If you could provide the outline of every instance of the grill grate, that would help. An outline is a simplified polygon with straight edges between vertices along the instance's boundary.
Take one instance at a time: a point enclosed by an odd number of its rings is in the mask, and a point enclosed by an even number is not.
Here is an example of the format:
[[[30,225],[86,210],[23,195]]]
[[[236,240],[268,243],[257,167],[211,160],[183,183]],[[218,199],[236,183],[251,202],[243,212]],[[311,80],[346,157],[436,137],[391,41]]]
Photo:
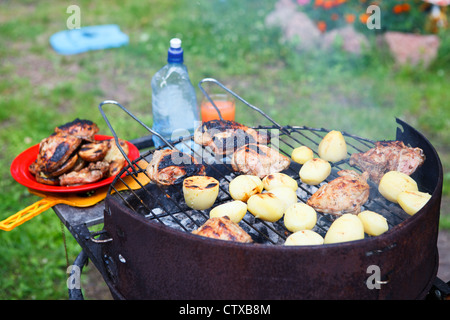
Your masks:
[[[120,182],[127,186],[126,182],[118,175],[111,186],[110,194],[137,214],[142,215],[151,222],[160,223],[175,229],[186,232],[191,232],[201,226],[209,217],[209,210],[192,210],[185,204],[181,185],[165,187],[150,183],[137,190],[118,191],[115,186]],[[231,180],[239,174],[232,169],[229,157],[218,157],[211,154],[208,149],[193,142],[192,136],[185,137],[171,142],[167,141],[149,128],[118,103],[113,101],[106,101],[102,104],[112,103],[120,107],[149,131],[163,139],[166,143],[166,147],[183,146],[183,151],[190,149],[189,153],[206,166],[206,175],[216,178],[220,184],[219,194],[213,207],[232,200],[228,190],[228,186]],[[221,86],[226,90],[273,122],[272,126],[259,126],[253,128],[260,131],[264,130],[271,135],[270,146],[289,157],[293,149],[304,144],[311,148],[317,157],[318,144],[329,131],[323,128],[314,128],[303,126],[280,126],[261,111],[227,89]],[[282,219],[275,222],[267,222],[256,218],[248,211],[239,224],[253,239],[255,243],[278,245],[282,244],[291,232],[286,229]],[[390,229],[409,217],[398,205],[386,201],[377,191],[377,187],[369,180],[371,187],[369,199],[361,210],[371,210],[383,215],[387,220]],[[359,168],[350,166],[347,159],[336,163],[331,163],[332,171],[328,178],[319,185],[313,186],[302,183],[299,177],[299,172],[301,165],[292,161],[290,167],[283,172],[296,180],[298,185],[297,194],[298,201],[306,203],[307,199],[322,185],[338,177],[337,172],[343,169],[352,169],[360,173]],[[349,156],[353,153],[366,151],[374,146],[374,141],[347,133],[342,132],[346,140]],[[142,173],[146,174],[146,167],[141,164],[141,159],[150,162],[153,154],[157,149],[151,149],[129,164],[123,171],[134,178],[138,183],[137,174]],[[329,227],[335,218],[333,215],[317,212],[317,222],[313,230],[324,236]],[[116,139],[118,138],[101,108],[100,109],[103,115]]]
[[[193,210],[185,205],[181,185],[165,187],[154,184],[149,184],[137,190],[116,191],[115,186],[117,182],[127,183],[119,177],[111,187],[115,191],[111,195],[117,198],[134,212],[143,216],[149,220],[186,232],[191,232],[203,224],[209,217],[209,210]],[[317,146],[328,130],[305,127],[285,127],[281,130],[266,127],[254,129],[280,131],[277,141],[280,152],[289,157],[294,147],[307,144],[317,155]],[[250,234],[255,242],[266,244],[283,244],[286,238],[291,232],[286,229],[281,218],[278,222],[267,222],[256,218],[248,211],[239,225]],[[206,174],[215,178],[220,182],[219,194],[214,206],[233,200],[228,191],[229,182],[240,173],[233,172],[228,158],[204,158],[202,162],[207,166]],[[369,199],[363,207],[363,210],[371,210],[379,213],[387,219],[390,228],[405,220],[409,216],[396,205],[389,203],[381,197],[373,184],[369,181],[371,188]],[[299,172],[301,165],[294,162],[283,172],[295,179],[298,184],[297,197],[299,202],[304,202],[323,184],[337,177],[337,171],[344,169],[351,169],[361,172],[357,167],[351,167],[345,160],[337,163],[332,163],[332,173],[324,182],[317,186],[313,186],[302,183],[299,178]],[[348,153],[368,151],[374,145],[373,141],[348,134],[343,132],[348,148]],[[324,236],[335,216],[318,212],[318,221],[313,230]],[[150,161],[155,149],[145,153],[133,162],[134,167],[137,173],[146,173],[146,167],[138,163],[141,160]],[[209,151],[201,146],[201,151],[192,149],[192,155],[198,159]],[[176,141],[175,143],[183,143],[188,147],[187,138]],[[137,181],[135,171],[128,173]]]

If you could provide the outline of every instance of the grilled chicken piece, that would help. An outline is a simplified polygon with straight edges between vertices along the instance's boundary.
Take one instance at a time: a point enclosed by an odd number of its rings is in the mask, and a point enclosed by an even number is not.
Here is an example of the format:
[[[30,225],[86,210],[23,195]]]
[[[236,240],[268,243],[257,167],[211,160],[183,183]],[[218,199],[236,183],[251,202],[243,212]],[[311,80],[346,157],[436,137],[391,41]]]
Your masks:
[[[261,178],[273,173],[280,172],[289,167],[291,159],[281,154],[277,151],[265,145],[247,144],[234,152],[231,162],[233,169],[244,174],[255,175]]]
[[[367,201],[370,193],[369,186],[367,182],[368,177],[368,173],[365,172],[361,175],[352,170],[340,170],[338,173],[339,177],[322,186],[307,200],[307,204],[314,208],[316,211],[336,215],[340,215],[346,213],[358,214],[361,210],[361,206]]]
[[[194,141],[198,144],[209,147],[216,155],[227,155],[232,153],[241,146],[251,143],[266,144],[270,141],[268,134],[258,131],[236,122],[227,120],[212,120],[202,124],[199,128],[197,128],[194,134]]]
[[[371,180],[378,184],[385,173],[389,171],[400,171],[410,176],[425,160],[425,156],[422,149],[418,148],[412,148],[408,147],[401,141],[380,141],[375,143],[375,147],[364,153],[358,153],[352,154],[349,161],[350,165],[356,165],[364,171],[368,172]]]
[[[120,172],[127,163],[127,161],[124,157],[117,145],[114,138],[109,141],[109,149],[105,155],[104,160],[110,163],[109,174],[112,176]],[[119,139],[119,144],[125,155],[129,155],[129,147],[126,141]]]
[[[52,135],[42,140],[40,144],[39,151],[36,162],[38,171],[42,171],[46,174],[51,173],[55,171],[63,165],[71,156],[81,143],[81,139],[77,137],[71,135],[61,134],[52,134]]]
[[[239,225],[234,222],[233,223],[227,215],[222,217],[214,217],[209,219],[200,227],[192,232],[194,234],[206,237],[223,240],[240,242],[245,243],[249,243],[253,242],[249,234],[242,229]]]
[[[61,186],[67,186],[82,185],[96,182],[104,178],[108,175],[109,167],[109,163],[102,161],[92,162],[88,166],[84,168],[79,171],[72,171],[66,174],[59,176],[59,181]]]
[[[78,162],[78,157],[77,153],[74,153],[68,160],[57,169],[56,170],[52,172],[47,174],[49,178],[50,177],[56,177],[60,175],[68,172],[72,170]]]
[[[55,128],[55,133],[62,133],[78,137],[78,138],[90,141],[95,141],[94,135],[99,131],[98,126],[93,122],[89,120],[81,120],[77,118],[73,121],[65,124],[61,126]]]
[[[35,176],[37,182],[43,184],[55,186],[59,186],[60,185],[58,177],[51,177],[47,175],[41,171],[39,171]]]
[[[100,141],[91,142],[83,144],[82,144],[78,152],[79,156],[86,161],[93,162],[103,160],[110,149],[110,141],[108,140],[104,140]]]
[[[187,177],[194,175],[205,175],[205,166],[197,162],[194,157],[177,150],[164,149],[162,150],[158,150],[154,152],[153,157],[146,169],[150,179],[154,182],[161,185],[171,185],[180,183]]]

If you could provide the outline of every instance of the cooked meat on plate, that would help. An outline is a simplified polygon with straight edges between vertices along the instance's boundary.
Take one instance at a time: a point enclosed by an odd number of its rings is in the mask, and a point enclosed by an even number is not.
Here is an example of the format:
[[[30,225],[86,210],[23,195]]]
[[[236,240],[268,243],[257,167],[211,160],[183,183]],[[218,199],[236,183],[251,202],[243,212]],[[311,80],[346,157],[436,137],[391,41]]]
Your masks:
[[[276,150],[265,145],[252,144],[248,144],[241,147],[235,151],[232,157],[231,162],[233,170],[246,174],[255,175],[261,178],[273,173],[280,172],[289,167],[291,159],[281,154]]]
[[[78,148],[82,141],[80,138],[71,135],[63,134],[52,134],[52,135],[42,140],[40,144],[39,151],[37,158],[37,166],[38,170],[50,173],[54,171],[63,165],[72,155],[74,151]]]
[[[98,125],[93,122],[89,120],[81,120],[77,118],[73,121],[65,124],[61,126],[55,128],[55,133],[62,133],[78,137],[79,138],[90,141],[95,141],[94,135],[99,131]]]
[[[339,177],[323,185],[307,200],[307,204],[314,208],[317,211],[330,214],[339,215],[346,213],[358,214],[361,210],[361,206],[368,200],[369,194],[369,186],[367,182],[368,177],[368,173],[359,174],[355,171],[351,170],[340,170],[338,173]]]
[[[97,125],[91,121],[76,119],[73,121],[55,128],[55,132],[40,142],[39,149],[36,161],[29,166],[30,173],[35,177],[37,182],[56,186],[60,185],[67,186],[86,184],[95,182],[107,177],[115,175],[126,165],[126,161],[122,154],[116,146],[114,139],[95,141],[95,135],[99,130]],[[129,152],[128,144],[124,140],[119,140],[120,144],[126,156]]]
[[[229,216],[224,216],[222,217],[214,217],[209,219],[200,227],[192,232],[193,234],[200,235],[206,237],[224,240],[240,242],[249,243],[253,242],[249,234],[244,230],[236,223],[230,220]]]
[[[379,141],[375,143],[375,147],[364,153],[358,153],[352,154],[349,161],[350,165],[355,165],[361,168],[361,170],[369,173],[371,181],[372,179],[377,185],[385,173],[389,171],[400,171],[410,176],[425,160],[425,156],[422,149],[408,147],[401,141]]]
[[[270,141],[269,136],[265,132],[259,131],[236,122],[228,120],[210,120],[212,121],[205,122],[198,128],[196,130],[194,134],[194,141],[198,144],[209,147],[216,155],[227,155],[233,153],[238,148],[246,144],[253,143],[266,144]]]
[[[109,167],[109,163],[105,161],[100,161],[96,162],[92,162],[86,167],[78,171],[72,171],[68,173],[61,175],[59,178],[60,185],[64,186],[77,185],[82,185],[92,183],[100,180],[108,176]]]
[[[171,185],[180,183],[187,177],[195,175],[205,175],[205,167],[203,164],[199,164],[197,160],[192,156],[174,149],[163,149],[161,150],[156,150],[153,154],[152,159],[146,169],[150,179],[154,182],[161,185]]]

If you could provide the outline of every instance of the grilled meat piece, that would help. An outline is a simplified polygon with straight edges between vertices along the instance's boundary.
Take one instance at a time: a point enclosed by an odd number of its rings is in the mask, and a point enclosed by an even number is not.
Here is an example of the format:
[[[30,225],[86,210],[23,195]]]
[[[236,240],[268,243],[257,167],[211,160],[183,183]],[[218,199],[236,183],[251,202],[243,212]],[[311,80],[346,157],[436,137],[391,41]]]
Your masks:
[[[227,215],[223,217],[214,217],[209,219],[200,227],[192,232],[194,234],[206,237],[223,240],[240,242],[245,243],[249,243],[253,242],[249,234],[242,229],[239,225],[234,222],[233,223]]]
[[[43,184],[55,186],[59,186],[60,185],[58,177],[52,177],[48,176],[42,172],[38,172],[35,176],[37,182]]]
[[[79,156],[86,161],[93,162],[102,160],[110,149],[110,141],[108,140],[104,140],[100,141],[91,142],[83,144],[82,144],[78,152]]]
[[[389,171],[400,171],[410,176],[425,160],[425,156],[422,149],[408,147],[401,141],[380,141],[375,143],[375,147],[364,153],[358,153],[352,154],[349,161],[350,165],[356,165],[364,171],[368,172],[371,180],[378,184],[385,173]]]
[[[96,182],[108,176],[109,167],[109,163],[102,161],[95,162],[89,163],[89,165],[79,171],[72,171],[63,175],[59,176],[59,181],[61,186],[67,186],[82,185]]]
[[[117,145],[114,138],[109,141],[109,149],[105,155],[104,160],[110,163],[109,174],[112,176],[120,172],[127,163],[127,161],[124,157]],[[125,155],[129,155],[129,147],[126,141],[119,139],[119,144]]]
[[[307,200],[307,204],[314,208],[316,211],[336,215],[340,215],[346,213],[358,214],[361,210],[361,206],[367,201],[370,193],[369,186],[367,182],[368,177],[368,173],[365,172],[361,175],[352,170],[340,170],[338,173],[339,177],[322,186]]]
[[[216,155],[225,155],[233,153],[237,149],[242,146],[250,143],[267,144],[270,139],[268,134],[256,130],[236,122],[228,120],[210,120],[212,121],[205,122],[198,128],[196,130],[194,134],[194,141],[198,144],[209,147]]]
[[[161,185],[171,185],[180,183],[187,177],[195,175],[205,175],[205,166],[197,162],[195,158],[185,153],[178,151],[179,150],[162,149],[154,152],[153,157],[146,169],[150,179],[154,182]]]
[[[55,171],[59,168],[65,163],[78,147],[81,143],[81,139],[77,137],[71,135],[61,134],[52,134],[52,135],[42,140],[40,144],[39,151],[37,158],[37,165],[38,171],[42,171],[47,174]]]
[[[77,136],[78,138],[90,141],[95,141],[94,135],[99,131],[98,126],[93,122],[89,120],[81,120],[77,118],[73,121],[60,126],[55,128],[55,133],[63,133],[67,135]]]
[[[47,174],[49,178],[50,177],[56,177],[60,175],[68,172],[71,171],[78,162],[78,157],[77,153],[73,153],[71,157],[63,164],[62,164],[59,168],[52,172]]]
[[[235,151],[231,160],[232,168],[236,171],[246,174],[255,175],[261,178],[273,173],[280,172],[289,167],[291,159],[281,154],[277,151],[265,145],[248,144]]]

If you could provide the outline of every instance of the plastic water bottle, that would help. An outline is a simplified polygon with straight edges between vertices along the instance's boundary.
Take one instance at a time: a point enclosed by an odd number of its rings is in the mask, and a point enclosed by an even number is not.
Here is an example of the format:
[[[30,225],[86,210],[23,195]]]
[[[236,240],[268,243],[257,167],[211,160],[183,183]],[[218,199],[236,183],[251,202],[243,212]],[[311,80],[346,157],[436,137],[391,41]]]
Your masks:
[[[177,38],[170,39],[170,46],[168,53],[167,64],[158,71],[153,77],[151,82],[152,92],[153,129],[162,135],[167,141],[179,139],[182,136],[187,136],[193,133],[195,127],[200,124],[200,119],[195,90],[190,80],[187,68],[183,62],[183,50],[181,46],[181,40]],[[156,147],[166,144],[160,138],[154,135],[153,140]]]

